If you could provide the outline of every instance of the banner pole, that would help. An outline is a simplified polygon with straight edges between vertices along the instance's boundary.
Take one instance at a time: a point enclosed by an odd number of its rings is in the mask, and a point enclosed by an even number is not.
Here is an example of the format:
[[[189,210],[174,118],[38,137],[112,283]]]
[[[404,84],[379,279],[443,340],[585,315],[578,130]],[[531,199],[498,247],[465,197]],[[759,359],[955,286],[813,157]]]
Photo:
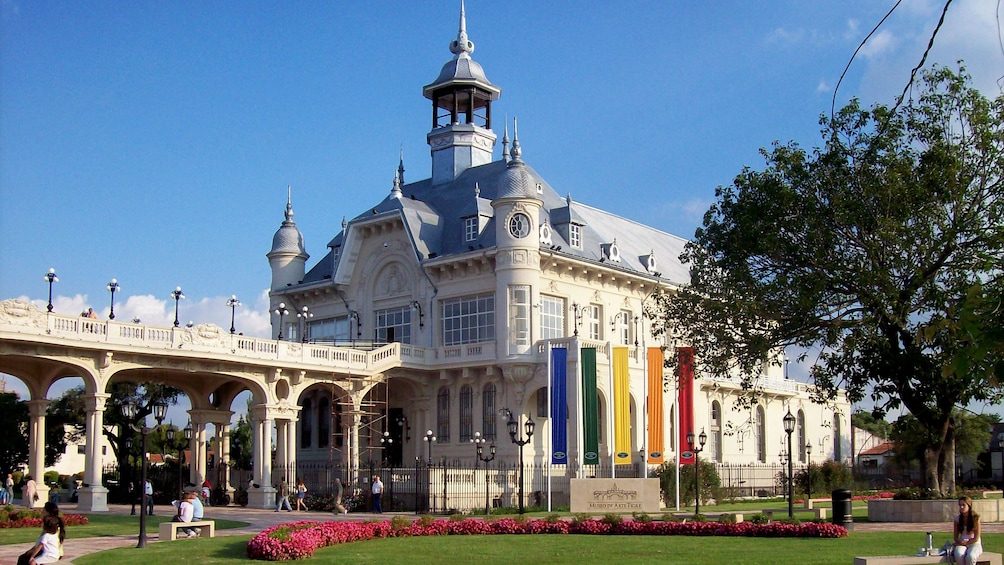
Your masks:
[[[615,413],[614,369],[613,351],[611,342],[607,342],[608,362],[609,400],[608,405],[609,409],[608,414],[609,427],[608,431],[609,445],[611,460],[611,478],[616,478],[616,436]]]
[[[547,502],[548,512],[551,512],[552,472],[553,444],[553,436],[556,424],[555,419],[555,415],[552,411],[552,381],[554,378],[553,374],[552,345],[548,339],[546,352],[547,354],[547,401],[549,417],[549,430],[547,442],[547,454],[546,458],[547,470]]]

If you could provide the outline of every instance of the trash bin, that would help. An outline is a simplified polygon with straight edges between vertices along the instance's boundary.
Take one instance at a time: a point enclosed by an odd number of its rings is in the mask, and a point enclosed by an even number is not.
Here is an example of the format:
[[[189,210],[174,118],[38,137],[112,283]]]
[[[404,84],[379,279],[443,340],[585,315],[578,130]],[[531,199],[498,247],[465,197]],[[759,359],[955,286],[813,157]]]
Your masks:
[[[853,530],[852,503],[852,492],[848,489],[836,489],[831,492],[832,512],[832,524],[843,526],[849,530]]]

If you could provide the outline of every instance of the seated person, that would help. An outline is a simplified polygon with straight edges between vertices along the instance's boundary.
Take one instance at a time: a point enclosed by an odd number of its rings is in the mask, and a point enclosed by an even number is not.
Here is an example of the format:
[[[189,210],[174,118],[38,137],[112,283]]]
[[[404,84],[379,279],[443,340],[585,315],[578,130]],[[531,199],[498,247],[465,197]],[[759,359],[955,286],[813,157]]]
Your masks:
[[[43,533],[33,547],[19,557],[18,561],[18,565],[39,565],[58,562],[60,557],[59,554],[59,540],[58,535],[59,527],[59,523],[58,519],[50,515],[43,516]]]
[[[176,514],[172,521],[188,523],[193,522],[194,512],[194,507],[191,501],[195,493],[182,493],[180,500],[173,501],[172,504],[177,510]],[[182,534],[188,537],[198,537],[200,532],[197,528],[185,528],[179,528],[179,536]]]

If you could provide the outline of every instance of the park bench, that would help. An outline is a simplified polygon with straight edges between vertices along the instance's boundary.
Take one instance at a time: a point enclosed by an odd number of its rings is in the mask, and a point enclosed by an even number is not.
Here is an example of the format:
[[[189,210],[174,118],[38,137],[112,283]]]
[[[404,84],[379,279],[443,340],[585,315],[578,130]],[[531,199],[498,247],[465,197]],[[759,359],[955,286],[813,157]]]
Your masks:
[[[160,541],[176,541],[179,528],[198,528],[200,531],[200,537],[215,537],[215,521],[211,520],[202,520],[204,521],[178,522],[169,521],[160,523],[159,528],[159,537]]]
[[[825,520],[827,508],[823,507],[809,508],[795,506],[792,511],[795,513],[813,513],[815,518],[819,520]],[[786,516],[788,512],[787,507],[782,509],[768,509],[762,510],[762,513],[766,515],[768,519],[774,520],[773,514],[777,514]]]
[[[950,563],[948,555],[937,555],[933,556],[885,556],[863,557],[855,557],[854,561],[854,565],[913,565],[946,563]],[[977,559],[977,565],[1002,565],[1002,556],[1000,553],[988,552],[984,552]]]

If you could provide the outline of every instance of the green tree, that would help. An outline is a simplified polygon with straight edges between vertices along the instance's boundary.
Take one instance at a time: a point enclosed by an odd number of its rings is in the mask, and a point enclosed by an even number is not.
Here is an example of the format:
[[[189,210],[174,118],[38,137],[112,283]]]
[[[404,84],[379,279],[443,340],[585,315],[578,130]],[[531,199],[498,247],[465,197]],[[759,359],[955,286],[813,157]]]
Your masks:
[[[124,468],[130,464],[130,456],[138,460],[141,449],[141,438],[130,429],[129,425],[141,426],[152,413],[154,403],[163,402],[169,405],[175,404],[182,391],[174,387],[153,383],[113,382],[108,388],[109,398],[106,403],[103,419],[104,426],[103,433],[108,438],[120,468]],[[85,431],[85,389],[81,386],[69,389],[50,404],[49,412],[63,423],[71,425],[74,429],[73,433],[80,437]],[[165,453],[164,429],[160,429],[148,438],[147,451]],[[136,416],[128,422],[123,415],[121,407],[129,401],[137,406]],[[131,451],[125,448],[125,439],[133,436],[133,447]],[[170,452],[176,452],[176,446],[171,445]]]
[[[857,411],[851,414],[851,422],[853,426],[866,431],[878,437],[889,439],[892,429],[892,424],[883,418],[877,417],[870,412],[862,411]]]
[[[700,465],[701,501],[703,505],[713,498],[720,500],[720,494],[721,480],[715,464],[709,461],[701,460]],[[676,495],[676,463],[673,461],[664,463],[652,472],[652,476],[660,478],[660,488],[665,506],[675,505]],[[692,504],[695,500],[696,487],[695,465],[681,465],[680,479],[681,499],[681,504]]]
[[[0,396],[0,434],[4,439],[0,444],[0,471],[4,477],[28,462],[28,429],[29,413],[27,403],[20,400],[17,394],[10,392],[2,392]]]
[[[230,452],[231,462],[237,469],[251,469],[252,457],[252,431],[250,419],[247,415],[241,415],[237,423],[231,430]]]
[[[1004,193],[1004,95],[990,102],[970,86],[967,74],[939,68],[925,73],[918,100],[891,108],[880,105],[865,110],[855,100],[831,118],[822,118],[824,146],[808,153],[793,143],[762,151],[767,163],[765,171],[744,170],[730,186],[717,189],[717,199],[680,259],[691,265],[691,284],[675,292],[658,294],[649,312],[655,328],[669,328],[682,341],[694,347],[701,373],[714,377],[739,376],[754,399],[764,362],[779,363],[781,347],[819,348],[824,353],[811,371],[820,403],[833,400],[843,388],[852,403],[870,395],[879,414],[902,404],[921,422],[929,440],[922,457],[924,485],[946,494],[954,490],[954,445],[953,408],[974,401],[999,401],[1004,370],[1002,271],[1004,259]]]
[[[973,460],[980,454],[987,450],[993,425],[999,421],[997,414],[973,414],[967,411],[957,409],[952,412],[952,423],[955,439],[955,455]],[[900,465],[907,466],[922,461],[928,444],[932,439],[929,430],[913,414],[906,414],[897,419],[893,425],[890,439],[895,443],[895,459]]]

